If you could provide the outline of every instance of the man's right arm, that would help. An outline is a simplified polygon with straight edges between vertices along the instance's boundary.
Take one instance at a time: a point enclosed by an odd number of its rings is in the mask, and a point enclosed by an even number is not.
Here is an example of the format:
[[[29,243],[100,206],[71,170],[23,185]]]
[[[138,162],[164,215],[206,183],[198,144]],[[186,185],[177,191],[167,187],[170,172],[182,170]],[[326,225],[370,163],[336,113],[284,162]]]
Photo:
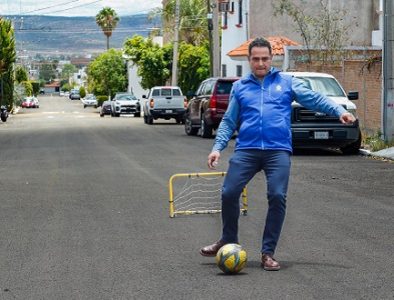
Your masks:
[[[235,98],[233,92],[231,92],[229,103],[228,107],[224,116],[221,122],[217,131],[214,145],[211,152],[208,156],[208,160],[207,164],[210,169],[215,169],[218,162],[220,158],[220,151],[226,148],[228,142],[231,138],[235,131],[237,127],[239,112],[239,106],[238,102]]]
[[[233,91],[231,93],[228,107],[220,124],[217,131],[214,145],[212,151],[217,151],[219,152],[227,147],[228,142],[233,135],[237,127],[239,114],[239,105],[237,100],[235,99]]]

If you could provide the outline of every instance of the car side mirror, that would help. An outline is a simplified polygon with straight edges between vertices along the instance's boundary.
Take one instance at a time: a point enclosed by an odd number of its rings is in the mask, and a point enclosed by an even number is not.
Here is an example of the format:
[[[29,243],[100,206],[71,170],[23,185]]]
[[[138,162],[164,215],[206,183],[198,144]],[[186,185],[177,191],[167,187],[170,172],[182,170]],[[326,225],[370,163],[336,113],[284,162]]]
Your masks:
[[[347,96],[349,100],[357,100],[359,99],[359,95],[358,91],[349,91]]]

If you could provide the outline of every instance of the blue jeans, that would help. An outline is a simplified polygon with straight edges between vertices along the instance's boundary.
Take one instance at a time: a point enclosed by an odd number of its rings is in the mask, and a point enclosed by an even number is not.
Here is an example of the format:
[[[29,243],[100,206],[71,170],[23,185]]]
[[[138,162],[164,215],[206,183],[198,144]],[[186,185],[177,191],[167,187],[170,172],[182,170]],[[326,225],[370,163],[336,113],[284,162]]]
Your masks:
[[[264,170],[266,178],[267,186],[268,209],[264,231],[262,239],[262,253],[270,254],[274,254],[277,243],[279,239],[285,216],[286,206],[286,195],[287,191],[291,165],[289,152],[281,150],[268,150],[246,149],[244,150],[238,150],[234,153],[229,162],[229,167],[224,182],[222,190],[222,219],[223,227],[222,240],[228,243],[238,243],[238,221],[240,213],[240,196],[243,188],[254,176],[258,172]]]

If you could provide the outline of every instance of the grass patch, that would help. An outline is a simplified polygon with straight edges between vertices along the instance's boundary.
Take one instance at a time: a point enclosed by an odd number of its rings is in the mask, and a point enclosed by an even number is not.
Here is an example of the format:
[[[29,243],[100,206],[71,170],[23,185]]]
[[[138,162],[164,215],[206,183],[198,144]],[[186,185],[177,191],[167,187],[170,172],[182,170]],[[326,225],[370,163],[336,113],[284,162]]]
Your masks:
[[[377,132],[376,134],[372,135],[367,135],[365,132],[363,135],[363,139],[362,144],[363,148],[371,151],[374,152],[384,149],[392,147],[394,147],[394,140],[392,141],[386,141],[382,140],[381,136],[382,136],[381,132]]]

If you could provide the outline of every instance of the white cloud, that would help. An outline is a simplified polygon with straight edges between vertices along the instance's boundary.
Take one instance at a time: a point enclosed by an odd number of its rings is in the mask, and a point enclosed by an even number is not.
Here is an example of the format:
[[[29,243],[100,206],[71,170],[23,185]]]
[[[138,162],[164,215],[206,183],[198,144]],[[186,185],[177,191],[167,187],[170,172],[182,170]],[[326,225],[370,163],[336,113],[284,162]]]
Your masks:
[[[162,6],[162,0],[62,0],[48,1],[26,0],[0,0],[0,15],[16,15],[20,14],[37,15],[77,16],[94,16],[104,7],[108,6],[112,8],[121,16],[148,12],[153,8]]]

